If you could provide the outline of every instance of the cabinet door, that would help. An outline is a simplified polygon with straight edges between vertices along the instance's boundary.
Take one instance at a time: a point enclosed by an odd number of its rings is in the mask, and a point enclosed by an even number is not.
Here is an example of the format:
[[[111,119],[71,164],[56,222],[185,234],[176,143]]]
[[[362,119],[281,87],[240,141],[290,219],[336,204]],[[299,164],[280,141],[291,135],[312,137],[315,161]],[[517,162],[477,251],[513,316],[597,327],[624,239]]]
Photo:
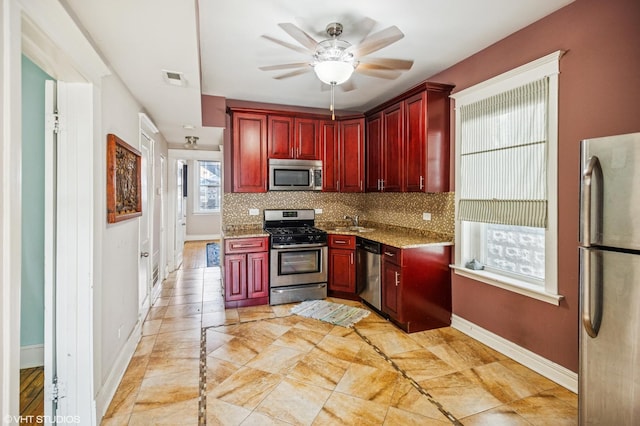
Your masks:
[[[270,115],[268,118],[268,142],[269,158],[278,158],[282,159],[295,158],[294,145],[294,134],[293,117],[274,116]]]
[[[443,91],[429,90],[427,93],[427,129],[426,154],[427,158],[425,191],[430,192],[445,192],[449,191],[450,151],[450,139],[449,135],[450,121],[450,108],[449,91]]]
[[[232,255],[225,255],[225,301],[231,301],[242,300],[247,298],[247,254],[234,254]]]
[[[401,321],[401,267],[385,259],[382,264],[382,310],[396,320]]]
[[[367,118],[366,123],[366,179],[365,190],[368,192],[376,192],[381,190],[382,166],[383,159],[381,154],[382,140],[382,118],[381,113],[379,113]]]
[[[328,192],[338,192],[338,183],[340,176],[339,162],[338,127],[338,122],[330,120],[320,121],[320,137],[323,154],[322,158],[323,162],[323,191]]]
[[[402,192],[403,157],[404,137],[403,138],[404,126],[403,120],[404,116],[404,104],[401,102],[383,111],[383,121],[382,153],[383,161],[383,183],[382,190],[385,192]]]
[[[319,160],[321,157],[321,152],[318,134],[319,123],[316,119],[296,118],[294,122],[295,134],[295,158],[310,160]]]
[[[259,253],[251,253],[247,254],[247,298],[251,298],[268,297],[269,293],[269,275],[268,270],[269,252],[261,252]]]
[[[355,293],[355,250],[330,249],[329,254],[329,269],[328,288],[332,291]]]
[[[233,192],[267,192],[267,120],[265,115],[248,113],[233,113],[233,135],[232,146],[233,168]]]
[[[340,165],[340,177],[339,192],[364,192],[364,119],[352,119],[340,121],[340,153],[339,157]]]
[[[423,92],[410,98],[405,101],[405,157],[404,165],[405,173],[405,190],[408,192],[422,192],[426,191],[426,147],[426,93]]]

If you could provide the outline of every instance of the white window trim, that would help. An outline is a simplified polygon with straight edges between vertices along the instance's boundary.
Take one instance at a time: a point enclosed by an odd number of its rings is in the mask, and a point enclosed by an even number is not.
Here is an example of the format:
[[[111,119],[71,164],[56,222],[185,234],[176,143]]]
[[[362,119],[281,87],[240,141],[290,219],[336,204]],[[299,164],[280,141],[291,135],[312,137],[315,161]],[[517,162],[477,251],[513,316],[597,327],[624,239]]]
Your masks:
[[[197,159],[193,161],[192,165],[193,173],[192,178],[192,182],[194,182],[193,199],[193,210],[192,214],[195,216],[204,215],[217,215],[221,213],[221,208],[209,210],[204,210],[200,208],[199,197],[200,181],[199,172],[199,162],[219,162],[221,166],[221,174],[222,172],[222,165],[221,161],[217,160],[203,159]],[[222,191],[222,181],[220,187]],[[223,202],[220,200],[220,204]]]
[[[455,214],[457,219],[458,214],[460,171],[460,154],[461,137],[459,129],[461,124],[459,111],[460,107],[504,92],[545,77],[549,77],[548,132],[548,167],[547,171],[548,191],[548,225],[545,231],[545,274],[544,289],[532,285],[528,282],[481,270],[474,270],[464,267],[462,240],[463,229],[459,220],[455,220],[455,262],[452,266],[456,274],[558,306],[563,297],[558,294],[557,268],[558,264],[558,231],[558,192],[557,188],[558,148],[558,88],[559,60],[565,51],[557,51],[473,86],[452,95],[451,98],[455,100],[455,150],[456,154],[455,169],[456,188],[455,193]]]

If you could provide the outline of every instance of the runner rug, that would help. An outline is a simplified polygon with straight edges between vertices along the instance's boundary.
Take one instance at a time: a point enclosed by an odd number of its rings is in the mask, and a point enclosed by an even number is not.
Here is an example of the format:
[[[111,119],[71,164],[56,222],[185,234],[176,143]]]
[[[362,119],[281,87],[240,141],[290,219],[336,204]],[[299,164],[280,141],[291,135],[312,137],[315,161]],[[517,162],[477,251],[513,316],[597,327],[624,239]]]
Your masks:
[[[208,243],[206,246],[206,255],[207,267],[220,266],[220,247],[218,243]]]
[[[309,301],[305,301],[295,306],[291,309],[291,313],[306,317],[313,318],[336,325],[346,327],[350,327],[370,314],[370,311],[363,309],[337,303],[329,302],[322,300],[313,300]]]

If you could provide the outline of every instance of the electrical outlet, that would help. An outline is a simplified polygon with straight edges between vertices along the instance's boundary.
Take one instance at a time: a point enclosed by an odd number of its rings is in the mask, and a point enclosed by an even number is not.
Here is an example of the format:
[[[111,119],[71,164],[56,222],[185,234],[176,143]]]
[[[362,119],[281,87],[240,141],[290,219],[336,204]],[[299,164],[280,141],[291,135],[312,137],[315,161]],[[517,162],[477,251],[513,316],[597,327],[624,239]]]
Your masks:
[[[321,214],[323,213],[323,209],[321,208],[315,208],[314,210],[316,214]]]
[[[431,219],[431,213],[427,212],[423,212],[422,218],[426,221],[430,221]]]
[[[250,209],[249,210],[249,215],[254,216],[258,216],[259,214],[259,209],[252,208]]]

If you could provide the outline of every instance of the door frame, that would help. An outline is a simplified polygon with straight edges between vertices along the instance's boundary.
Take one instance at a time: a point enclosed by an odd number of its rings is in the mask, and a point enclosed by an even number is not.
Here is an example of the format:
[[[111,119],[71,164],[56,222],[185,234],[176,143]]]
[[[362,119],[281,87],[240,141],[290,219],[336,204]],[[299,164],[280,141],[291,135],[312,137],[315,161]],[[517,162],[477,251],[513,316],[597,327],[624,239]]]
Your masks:
[[[74,299],[68,301],[62,323],[66,329],[73,327],[60,344],[65,351],[73,348],[72,355],[58,365],[71,375],[66,384],[66,396],[58,411],[59,415],[81,416],[83,424],[96,424],[93,382],[93,320],[94,174],[94,160],[93,149],[100,127],[94,116],[94,110],[99,107],[99,91],[95,88],[110,71],[61,4],[57,1],[44,3],[37,0],[0,0],[0,125],[0,186],[2,190],[0,209],[0,237],[4,243],[0,247],[0,300],[3,310],[0,320],[0,418],[19,415],[21,243],[21,156],[22,152],[21,75],[21,54],[25,53],[46,72],[57,80],[74,82],[67,98],[71,111],[66,124],[69,131],[59,142],[65,145],[63,152],[73,154],[64,159],[64,167],[70,167],[58,180],[58,190],[72,197],[58,223],[58,271],[65,271],[65,276],[57,279],[69,279],[61,289],[64,295]]]
[[[186,162],[190,160],[200,160],[219,161],[224,169],[223,151],[190,150],[184,149],[168,149],[168,182],[167,180],[168,192],[167,225],[172,227],[167,236],[167,253],[169,253],[168,262],[169,271],[175,271],[180,265],[176,264],[175,254],[173,249],[175,242],[175,229],[173,229],[177,219],[176,214],[177,183],[176,179],[177,167],[177,162],[181,160]],[[221,216],[222,214],[223,202],[221,199]]]
[[[144,205],[142,214],[148,216],[146,230],[148,241],[148,255],[146,259],[147,266],[146,281],[145,283],[140,282],[141,278],[140,273],[138,276],[139,296],[144,284],[144,295],[143,300],[139,300],[139,317],[143,322],[149,309],[153,302],[152,297],[153,262],[154,258],[153,243],[155,201],[154,192],[154,156],[155,142],[142,127],[141,122],[139,147],[142,153],[145,138],[148,144],[146,163],[143,161],[143,169],[141,171],[146,181],[146,186],[143,184],[141,189],[146,190],[146,194],[142,195],[146,197],[146,212]],[[138,252],[142,257],[142,240],[143,242],[142,234],[144,231],[140,225],[138,236]]]

